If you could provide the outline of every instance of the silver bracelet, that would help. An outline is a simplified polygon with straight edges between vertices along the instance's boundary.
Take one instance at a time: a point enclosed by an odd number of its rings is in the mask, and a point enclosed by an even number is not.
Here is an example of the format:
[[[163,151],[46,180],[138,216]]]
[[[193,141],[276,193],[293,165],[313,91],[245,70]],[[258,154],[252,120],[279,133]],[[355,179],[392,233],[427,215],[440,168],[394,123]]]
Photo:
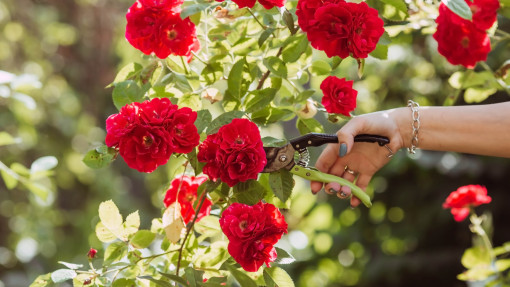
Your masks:
[[[415,154],[418,147],[418,134],[420,126],[419,104],[411,100],[409,100],[407,106],[411,108],[412,114],[412,135],[411,144],[409,148],[408,146],[408,152],[411,154]]]

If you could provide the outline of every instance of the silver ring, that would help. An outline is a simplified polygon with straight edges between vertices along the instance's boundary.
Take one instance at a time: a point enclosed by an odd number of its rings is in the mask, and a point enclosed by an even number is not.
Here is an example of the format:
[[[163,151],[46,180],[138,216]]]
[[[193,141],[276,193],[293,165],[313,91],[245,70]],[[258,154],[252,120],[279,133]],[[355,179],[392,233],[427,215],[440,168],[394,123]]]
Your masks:
[[[389,158],[393,157],[394,154],[390,147],[388,145],[384,145],[384,147],[388,150],[389,154],[388,153],[386,157]]]
[[[346,165],[344,169],[345,172],[347,172],[352,175],[355,175],[355,171],[352,170]]]

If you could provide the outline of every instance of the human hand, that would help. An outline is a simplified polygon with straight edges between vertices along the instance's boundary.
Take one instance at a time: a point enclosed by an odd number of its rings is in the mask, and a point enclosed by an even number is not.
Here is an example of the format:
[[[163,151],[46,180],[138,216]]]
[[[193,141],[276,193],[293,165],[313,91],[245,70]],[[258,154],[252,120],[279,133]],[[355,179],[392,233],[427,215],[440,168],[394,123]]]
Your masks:
[[[387,163],[389,162],[391,153],[387,148],[371,143],[358,142],[354,143],[354,137],[359,134],[371,134],[389,137],[390,142],[387,146],[392,152],[396,152],[401,148],[405,146],[402,134],[408,134],[409,132],[406,128],[405,121],[406,117],[410,117],[410,113],[406,115],[404,108],[377,112],[354,117],[341,128],[337,133],[339,144],[329,144],[324,150],[316,162],[315,167],[322,172],[332,174],[343,178],[352,182],[357,178],[356,185],[365,190],[374,174]],[[325,192],[329,194],[336,193],[339,198],[348,198],[351,194],[351,189],[346,186],[341,186],[337,183],[333,182],[325,184]],[[311,184],[311,189],[314,194],[318,193],[325,183],[312,181]],[[360,200],[353,196],[351,199],[351,206],[355,207],[360,204]],[[346,146],[341,148],[341,144]]]

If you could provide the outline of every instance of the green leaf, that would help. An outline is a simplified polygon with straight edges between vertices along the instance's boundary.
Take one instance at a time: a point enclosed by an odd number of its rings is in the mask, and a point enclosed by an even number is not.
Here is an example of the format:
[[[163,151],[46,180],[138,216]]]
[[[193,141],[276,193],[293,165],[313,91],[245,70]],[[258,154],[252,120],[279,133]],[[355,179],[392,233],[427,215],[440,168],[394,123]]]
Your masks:
[[[0,146],[1,146],[20,143],[22,141],[18,138],[15,138],[10,135],[9,133],[5,132],[0,132]]]
[[[266,147],[279,147],[283,146],[286,142],[286,140],[274,138],[269,136],[262,138],[263,146]]]
[[[406,3],[402,0],[380,0],[383,2],[388,5],[395,7],[397,10],[402,12],[406,14],[406,16],[409,16],[408,11],[408,9]]]
[[[358,69],[357,73],[359,78],[363,78],[362,77],[364,73],[365,63],[365,59],[356,59],[358,64]]]
[[[71,263],[60,261],[58,261],[58,263],[63,265],[70,269],[76,270],[81,268],[84,266],[81,264],[77,264]]]
[[[111,232],[119,238],[123,238],[123,222],[122,217],[116,205],[112,200],[107,200],[109,201],[102,202],[99,207],[99,217],[103,225]]]
[[[104,265],[108,265],[116,261],[120,260],[126,256],[128,251],[128,247],[126,243],[122,242],[113,242],[106,248],[104,256]]]
[[[293,16],[288,10],[284,8],[283,17],[284,22],[288,28],[291,33],[291,34],[295,34],[297,32],[297,28],[294,25],[294,21]]]
[[[203,271],[197,271],[190,267],[186,267],[188,268],[185,268],[185,272],[186,278],[189,283],[189,286],[191,287],[195,287],[200,286],[200,285],[203,281]]]
[[[479,103],[485,100],[491,95],[496,93],[498,89],[494,88],[474,87],[470,87],[472,88],[467,88],[464,94],[464,100],[468,103]]]
[[[16,187],[18,182],[17,178],[12,175],[8,172],[2,169],[0,170],[0,174],[7,188],[8,189],[10,190]]]
[[[252,121],[260,125],[266,125],[280,121],[290,120],[295,117],[295,113],[292,111],[286,109],[282,109],[270,107],[261,110],[253,113],[251,117]]]
[[[136,282],[134,279],[122,278],[118,278],[120,279],[116,279],[112,284],[112,287],[130,287],[137,286]]]
[[[302,135],[313,132],[319,133],[323,133],[324,131],[323,126],[316,120],[314,118],[306,119],[299,118],[297,121],[297,127],[301,135]]]
[[[123,225],[123,232],[125,237],[127,238],[128,236],[137,232],[139,228],[140,224],[140,217],[138,211],[135,211],[127,216],[126,220]]]
[[[233,66],[229,74],[227,82],[228,86],[228,90],[231,96],[237,99],[241,98],[241,86],[243,78],[243,69],[246,62],[246,61],[243,57],[242,59],[236,62]]]
[[[204,10],[211,6],[210,3],[198,3],[200,4],[195,4],[187,6],[183,8],[180,14],[181,19],[185,20],[184,19],[192,15],[199,13]]]
[[[198,161],[197,153],[197,149],[195,148],[193,148],[191,152],[187,155],[188,160],[192,167],[196,176],[202,173],[203,167],[204,167],[206,163]]]
[[[198,111],[197,112],[197,118],[194,124],[197,128],[197,130],[199,134],[210,124],[212,120],[212,116],[209,110],[200,110]]]
[[[257,46],[258,40],[255,38],[244,38],[237,42],[231,50],[231,52],[237,55],[242,56],[247,56],[249,53],[258,48]]]
[[[207,129],[207,133],[208,135],[216,133],[219,129],[221,127],[232,122],[233,119],[243,117],[245,114],[245,112],[236,110],[228,112],[222,114],[215,119],[211,122]]]
[[[196,111],[202,108],[202,102],[200,96],[196,94],[185,94],[178,99],[178,104],[179,108],[183,107],[187,107],[193,110],[194,111]]]
[[[276,247],[275,248],[277,253],[277,257],[275,261],[273,261],[277,264],[290,264],[294,262],[295,262],[295,258],[293,256],[283,249]]]
[[[229,258],[229,254],[227,250],[228,248],[228,243],[225,241],[215,241],[205,250],[204,254],[199,257],[196,262],[196,266],[210,268],[217,269]]]
[[[268,38],[275,30],[276,29],[271,27],[269,28],[268,28],[262,32],[258,40],[258,44],[260,48]]]
[[[503,272],[510,268],[510,259],[499,259],[501,260],[497,260],[495,264],[496,264],[496,268],[499,272]]]
[[[378,59],[385,60],[387,59],[388,53],[388,47],[387,45],[377,44],[376,49],[370,53],[371,56]]]
[[[269,174],[269,184],[274,193],[282,202],[286,202],[290,197],[295,183],[292,175],[289,171],[284,169],[280,169],[279,171],[273,172]]]
[[[331,66],[326,62],[321,60],[317,60],[313,62],[311,67],[310,70],[312,74],[319,75],[326,75],[330,74],[331,70]]]
[[[307,48],[308,48],[309,43],[307,38],[305,34],[301,34],[294,36],[297,38],[296,39],[284,48],[282,52],[282,57],[283,61],[287,63],[291,63],[296,61],[305,53]]]
[[[43,171],[45,171],[49,170],[53,168],[58,165],[58,160],[53,156],[46,156],[37,159],[33,162],[30,169],[30,173],[33,174]]]
[[[142,249],[147,247],[152,243],[155,238],[156,234],[148,230],[139,230],[139,231],[135,233],[133,237],[131,238],[130,242],[134,247],[138,249]]]
[[[204,217],[199,221],[200,222],[195,223],[195,230],[202,235],[209,237],[213,237],[222,233],[222,231],[219,223],[219,219],[217,216],[209,215]]]
[[[488,253],[484,248],[480,247],[473,247],[468,249],[467,249],[464,253],[461,259],[461,262],[464,267],[468,269],[472,268],[478,265],[483,265],[490,264],[491,258],[490,260],[490,256]]]
[[[128,64],[121,69],[117,74],[112,84],[114,84],[129,80],[137,75],[142,71],[143,67],[142,65],[133,62]]]
[[[271,57],[264,58],[263,63],[268,70],[275,75],[283,78],[287,78],[287,68],[282,60],[274,56],[269,56]]]
[[[55,283],[61,283],[72,279],[77,276],[77,274],[74,270],[68,269],[60,269],[51,273],[51,280]]]
[[[463,18],[470,21],[472,20],[472,14],[471,10],[468,5],[464,0],[442,0],[441,2],[447,6],[450,10],[462,18]]]
[[[494,250],[494,252],[493,250],[495,256],[499,256],[506,253],[510,253],[510,242],[507,242],[502,245],[503,246],[495,247]]]
[[[295,286],[293,281],[289,275],[282,269],[278,267],[274,266],[274,267],[264,269],[263,274],[266,283],[268,287],[293,287]]]
[[[306,90],[297,95],[295,99],[295,102],[298,103],[304,102],[315,94],[315,90],[311,89],[312,90]]]
[[[255,180],[249,180],[245,182],[240,182],[235,185],[233,191],[234,189],[234,195],[238,202],[250,205],[253,205],[259,202],[263,198],[265,194],[265,190],[263,186]]]
[[[114,234],[100,222],[97,223],[95,230],[96,235],[101,242],[107,243],[117,239],[117,236]]]
[[[136,278],[148,280],[156,284],[156,286],[169,287],[175,287],[173,284],[168,282],[153,278],[154,277],[146,275],[144,276],[139,276]],[[189,286],[187,284],[183,286]]]
[[[109,165],[116,157],[118,152],[114,148],[109,148],[105,145],[103,145],[86,153],[82,161],[89,167],[95,169],[102,168]]]
[[[35,182],[29,182],[31,183],[26,183],[25,186],[33,193],[40,198],[44,200],[46,200],[49,193],[52,191],[45,186],[39,183]]]
[[[247,275],[244,273],[234,268],[233,266],[227,265],[227,267],[230,272],[240,285],[240,286],[247,287],[257,287],[257,285],[255,281]]]
[[[143,92],[136,82],[131,80],[126,81],[115,84],[114,89],[112,94],[113,100],[114,105],[120,110],[124,106],[133,102],[138,102],[142,101],[143,97]]]
[[[160,272],[161,275],[177,283],[181,284],[185,286],[189,286],[187,281],[183,278],[173,274],[164,273]]]
[[[276,94],[277,90],[273,88],[264,88],[266,89],[252,91],[248,97],[247,97],[245,102],[246,110],[247,113],[252,113],[260,110],[268,106],[273,100]]]
[[[51,278],[51,273],[46,273],[48,274],[41,275],[36,278],[31,284],[29,287],[45,287],[54,286],[54,285]]]

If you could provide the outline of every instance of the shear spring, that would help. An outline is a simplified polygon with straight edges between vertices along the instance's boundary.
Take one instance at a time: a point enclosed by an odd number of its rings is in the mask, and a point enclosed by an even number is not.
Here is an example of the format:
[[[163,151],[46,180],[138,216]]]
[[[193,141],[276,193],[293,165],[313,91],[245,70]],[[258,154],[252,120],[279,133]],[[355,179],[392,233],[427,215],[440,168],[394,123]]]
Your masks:
[[[310,155],[308,150],[307,148],[303,148],[298,150],[299,155],[299,159],[298,160],[297,165],[304,167],[307,167],[310,159]]]

